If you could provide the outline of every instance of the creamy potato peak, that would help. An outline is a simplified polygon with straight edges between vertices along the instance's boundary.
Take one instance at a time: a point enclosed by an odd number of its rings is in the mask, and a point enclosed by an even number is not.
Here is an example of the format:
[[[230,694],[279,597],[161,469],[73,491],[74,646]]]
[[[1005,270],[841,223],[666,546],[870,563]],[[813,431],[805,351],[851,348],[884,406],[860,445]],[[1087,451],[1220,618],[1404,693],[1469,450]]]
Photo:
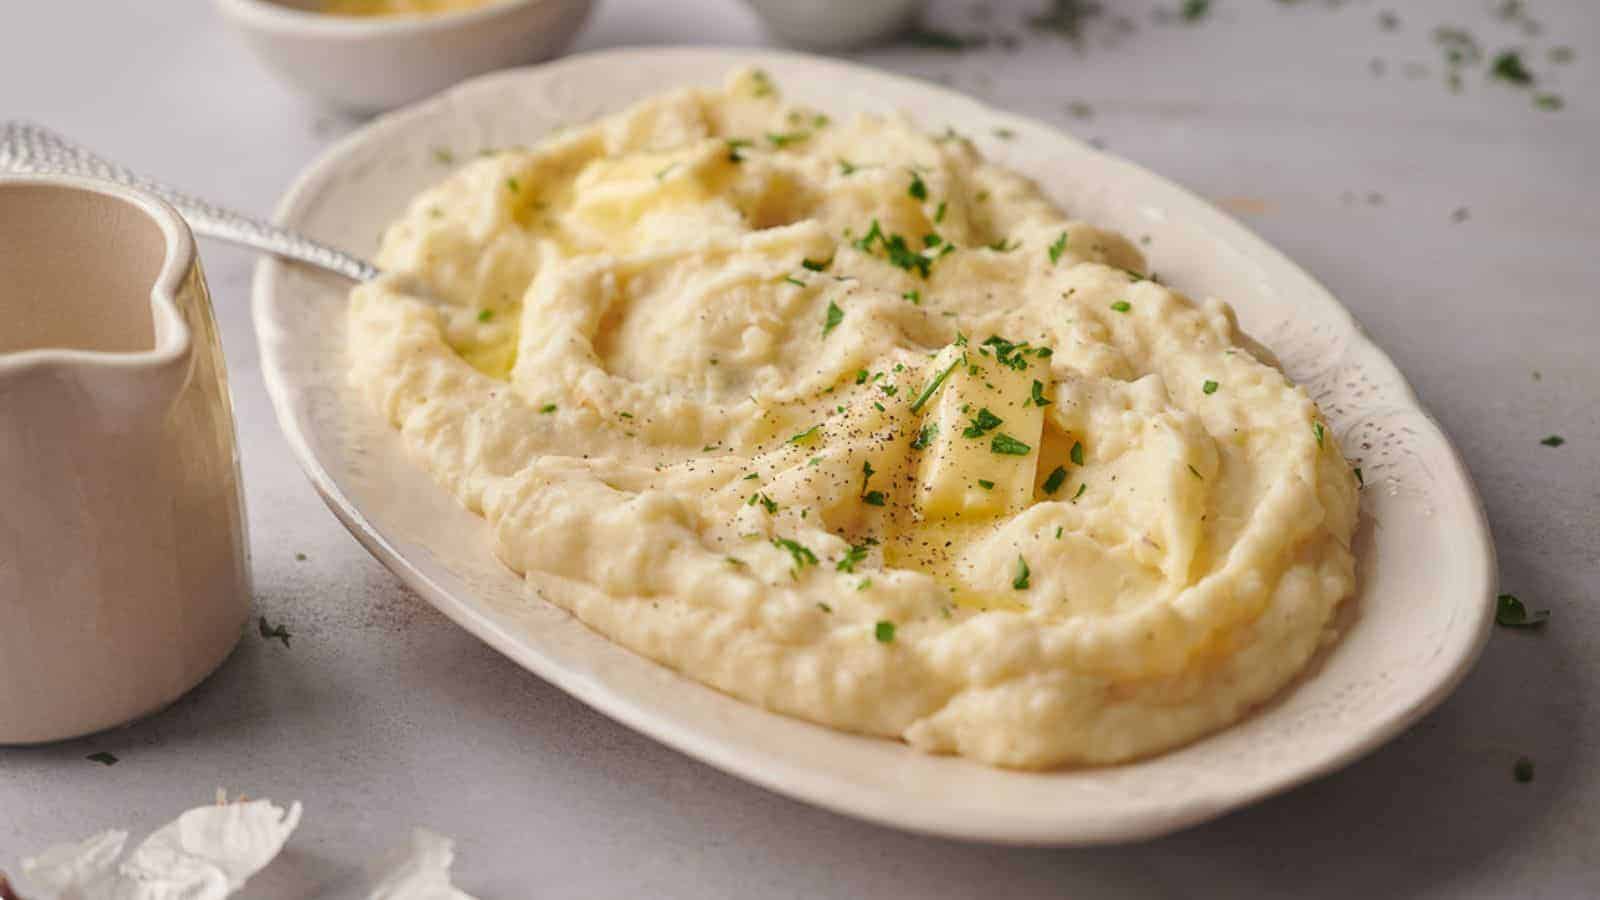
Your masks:
[[[381,267],[427,284],[443,304],[406,295],[399,277],[355,288],[350,307],[352,379],[399,430],[415,461],[489,523],[496,554],[544,597],[622,645],[739,699],[815,722],[1012,768],[1114,763],[1171,748],[1235,721],[1293,679],[1327,635],[1335,607],[1352,590],[1357,484],[1308,395],[1255,353],[1222,301],[1194,302],[1153,279],[1127,239],[1066,216],[1027,179],[983,160],[959,134],[926,135],[898,118],[838,119],[787,103],[762,72],[740,72],[723,89],[676,90],[528,149],[503,150],[474,159],[416,198],[383,239]]]

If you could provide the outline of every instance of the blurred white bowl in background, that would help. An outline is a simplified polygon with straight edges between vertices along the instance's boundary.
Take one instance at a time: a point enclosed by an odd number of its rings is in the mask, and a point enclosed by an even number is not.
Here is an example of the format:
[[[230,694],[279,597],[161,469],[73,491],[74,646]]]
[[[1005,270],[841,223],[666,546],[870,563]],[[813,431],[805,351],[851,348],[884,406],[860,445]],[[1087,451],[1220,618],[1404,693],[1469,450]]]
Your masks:
[[[764,20],[771,31],[786,44],[803,48],[824,50],[843,49],[881,41],[905,29],[924,5],[924,0],[746,0]]]
[[[300,91],[336,108],[359,113],[378,112],[414,102],[466,79],[489,71],[550,59],[566,49],[586,19],[594,0],[496,0],[472,9],[423,16],[343,17],[317,12],[322,0],[215,0],[218,9],[269,69]]]

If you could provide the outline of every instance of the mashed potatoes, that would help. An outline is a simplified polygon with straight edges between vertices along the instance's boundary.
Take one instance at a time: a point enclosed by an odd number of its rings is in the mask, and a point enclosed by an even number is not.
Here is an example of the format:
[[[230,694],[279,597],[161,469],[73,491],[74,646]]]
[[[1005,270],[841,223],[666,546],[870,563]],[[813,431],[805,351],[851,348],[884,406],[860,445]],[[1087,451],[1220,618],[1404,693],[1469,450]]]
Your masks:
[[[415,199],[384,239],[380,265],[428,284],[436,300],[408,296],[399,277],[356,288],[350,308],[352,377],[434,479],[489,522],[497,555],[540,594],[624,646],[742,700],[815,722],[1014,768],[1111,763],[1161,751],[1233,722],[1292,680],[1324,638],[1336,605],[1351,591],[1357,484],[1308,396],[1253,351],[1222,302],[1194,303],[1145,275],[1139,252],[1121,237],[1064,217],[1029,180],[984,162],[959,135],[928,136],[895,119],[841,122],[785,104],[765,75],[738,74],[724,90],[678,90],[528,150],[502,151],[473,162]]]

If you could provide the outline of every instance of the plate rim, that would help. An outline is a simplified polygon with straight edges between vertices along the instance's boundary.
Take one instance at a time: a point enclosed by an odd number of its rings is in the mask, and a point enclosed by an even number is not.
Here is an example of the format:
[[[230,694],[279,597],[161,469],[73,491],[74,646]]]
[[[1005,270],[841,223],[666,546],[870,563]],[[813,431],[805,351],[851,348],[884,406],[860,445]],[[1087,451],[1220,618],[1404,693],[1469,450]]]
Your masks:
[[[318,495],[356,540],[397,577],[455,623],[529,671],[606,717],[729,775],[798,801],[880,825],[950,839],[1022,846],[1085,846],[1126,843],[1164,836],[1264,800],[1342,768],[1376,750],[1422,718],[1452,694],[1480,658],[1492,629],[1496,554],[1481,498],[1457,449],[1388,354],[1370,338],[1353,313],[1310,273],[1253,231],[1200,195],[1134,162],[1097,149],[1050,122],[1002,108],[942,85],[848,60],[767,48],[699,46],[605,48],[478,76],[431,97],[377,117],[330,145],[301,169],[274,209],[274,221],[282,223],[302,214],[336,166],[358,148],[490,84],[540,78],[558,70],[598,64],[644,64],[660,58],[720,58],[728,68],[773,60],[828,67],[851,78],[892,82],[937,98],[977,105],[996,118],[1022,123],[1092,153],[1209,211],[1228,231],[1226,243],[1245,246],[1258,259],[1285,269],[1314,289],[1312,300],[1336,316],[1349,350],[1360,352],[1362,367],[1377,367],[1387,388],[1396,391],[1394,408],[1415,414],[1442,451],[1443,474],[1458,483],[1469,514],[1460,524],[1472,543],[1476,564],[1466,577],[1483,600],[1474,607],[1463,597],[1462,613],[1477,612],[1470,639],[1444,677],[1355,740],[1306,761],[1289,765],[1225,796],[1194,797],[1183,805],[1124,814],[1101,828],[1061,827],[1032,820],[952,822],[909,818],[893,804],[866,795],[847,800],[819,783],[815,773],[771,758],[740,759],[746,752],[645,707],[628,695],[574,672],[515,639],[502,627],[416,566],[345,494],[314,452],[297,416],[297,403],[269,336],[278,329],[267,311],[279,277],[293,264],[266,256],[256,264],[251,283],[251,311],[262,377],[284,439]]]

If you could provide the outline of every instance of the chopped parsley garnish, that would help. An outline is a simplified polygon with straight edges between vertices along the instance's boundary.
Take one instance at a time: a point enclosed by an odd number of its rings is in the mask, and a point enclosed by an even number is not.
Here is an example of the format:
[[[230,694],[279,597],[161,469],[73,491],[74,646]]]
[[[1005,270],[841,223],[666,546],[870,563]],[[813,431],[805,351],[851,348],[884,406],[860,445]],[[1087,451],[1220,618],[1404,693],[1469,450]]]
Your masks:
[[[1050,405],[1050,400],[1043,396],[1043,383],[1036,379],[1032,381],[1031,392],[1031,402],[1036,406],[1042,407]]]
[[[752,472],[744,476],[742,480],[755,480],[759,478],[758,473]]]
[[[800,444],[807,443],[815,437],[821,425],[814,425],[804,431],[795,434],[788,438],[786,443],[791,444]]]
[[[481,310],[477,313],[477,321],[481,323],[490,321],[494,315],[494,310],[485,308]]]
[[[996,361],[1003,365],[1018,371],[1026,370],[1028,364],[1024,356],[1028,349],[1028,342],[1015,343],[998,336],[992,335],[983,342],[981,346],[985,348],[992,348]]]
[[[762,492],[758,492],[751,495],[746,504],[752,506],[760,505],[769,514],[775,514],[779,508],[778,504]]]
[[[1353,467],[1353,473],[1358,483],[1358,488],[1364,488],[1364,479],[1361,467]]]
[[[938,205],[932,221],[936,224],[940,224],[944,220],[947,210],[947,201],[941,201]]]
[[[619,411],[617,415],[621,418],[630,420],[634,418],[634,416],[631,412],[625,411]]]
[[[1028,589],[1030,585],[1030,570],[1024,558],[1019,555],[1017,561],[1016,574],[1012,582],[1012,587],[1019,591]]]
[[[896,627],[894,623],[885,620],[881,620],[875,623],[874,633],[875,639],[881,643],[892,643],[895,639]]]
[[[1057,466],[1050,473],[1043,484],[1044,493],[1053,495],[1061,486],[1066,479],[1067,475],[1065,468],[1061,466]]]
[[[1202,390],[1203,394],[1210,395],[1215,393],[1219,386],[1218,382],[1211,380],[1205,380],[1202,386]]]
[[[1004,433],[996,433],[991,442],[991,451],[996,454],[1005,455],[1026,456],[1031,450],[1031,446]]]
[[[1325,441],[1325,429],[1322,423],[1315,420],[1312,424],[1312,428],[1318,448],[1323,448]]]
[[[518,192],[520,189],[518,180],[513,177],[511,178],[507,178],[505,183],[509,191],[514,192]]]
[[[109,752],[103,751],[99,751],[86,755],[85,760],[96,762],[106,766],[114,765],[119,761],[118,757]]]
[[[1119,300],[1110,304],[1110,308],[1115,311],[1125,313],[1131,311],[1131,303],[1125,300]]]
[[[558,408],[556,403],[549,403],[542,406],[539,410],[540,414],[550,414],[556,412]]]
[[[1004,421],[985,407],[980,409],[977,415],[971,420],[969,426],[963,430],[963,436],[969,438],[979,438],[1003,423]]]
[[[1074,503],[1083,495],[1086,490],[1086,483],[1080,483],[1078,490],[1076,491],[1071,499]]]
[[[822,335],[825,339],[830,332],[842,322],[844,317],[844,312],[830,299],[826,312],[822,331]]]
[[[789,552],[793,559],[797,570],[802,569],[809,565],[816,565],[818,561],[814,553],[808,548],[791,539],[783,538],[774,538],[773,545]]]
[[[1019,248],[1021,245],[1020,241],[1014,242],[1010,242],[1006,237],[1002,236],[995,241],[987,245],[988,249],[998,252],[1003,253],[1009,252]]]
[[[804,282],[792,276],[787,276],[782,280],[790,284],[798,286],[802,288],[806,286]]]
[[[834,257],[831,256],[824,260],[816,261],[807,258],[803,259],[801,263],[802,267],[808,270],[821,272],[825,270],[833,261]]]
[[[1181,17],[1187,22],[1195,22],[1201,19],[1209,12],[1210,0],[1184,0],[1180,10]]]
[[[1535,772],[1534,760],[1526,756],[1521,756],[1515,762],[1512,770],[1514,779],[1520,783],[1527,783],[1534,780]]]
[[[914,413],[919,412],[957,366],[965,359],[965,355],[953,361],[927,384],[910,406],[910,410]],[[865,379],[857,379],[859,383]]]
[[[1056,240],[1048,248],[1048,256],[1051,263],[1054,264],[1058,262],[1066,247],[1068,239],[1068,233],[1064,230]]]
[[[1055,530],[1055,537],[1058,541],[1062,538],[1063,532],[1063,527],[1058,525]]]
[[[846,160],[840,159],[839,162],[841,173],[841,175],[848,176],[854,173],[858,167]]]
[[[788,133],[768,133],[765,138],[777,148],[782,148],[792,143],[802,141],[810,137],[810,134],[806,132],[792,132]]]
[[[1084,465],[1084,449],[1081,441],[1075,441],[1069,453],[1070,460],[1076,465],[1080,466]]]
[[[976,483],[984,490],[992,490],[995,485],[995,482],[985,479],[978,479]]]
[[[867,488],[871,478],[876,472],[869,461],[864,461],[862,466],[863,476],[862,489],[861,493],[864,498],[867,494]],[[878,494],[881,499],[881,492],[872,492]],[[881,501],[880,503],[873,505],[882,505]]]
[[[1558,111],[1564,107],[1564,100],[1560,95],[1548,93],[1540,93],[1534,99],[1535,106],[1541,109],[1549,111]]]
[[[943,238],[939,235],[935,233],[924,234],[922,240],[924,247],[931,248],[940,246],[943,242]]]
[[[879,389],[887,396],[893,397],[898,393],[898,386],[892,384],[886,383],[879,386]]]
[[[869,552],[866,544],[852,545],[841,559],[836,564],[837,571],[853,574],[855,565],[864,559]]]
[[[928,196],[927,187],[919,173],[912,171],[911,175],[912,180],[908,188],[908,195],[919,201],[925,201]]]
[[[909,301],[914,305],[920,305],[921,296],[919,291],[915,289],[911,289],[902,293],[902,298]]]
[[[772,96],[777,91],[769,74],[763,70],[753,70],[750,77],[753,84],[752,95],[758,97]]]
[[[1561,446],[1565,443],[1565,439],[1561,436],[1552,434],[1542,439],[1539,443],[1544,446],[1551,447],[1557,447]]]
[[[993,129],[993,134],[998,138],[1005,140],[1010,140],[1016,138],[1016,132],[1011,129],[1002,127]]]
[[[741,163],[745,158],[741,151],[750,146],[752,142],[747,139],[732,138],[725,141],[728,153],[728,161],[735,163]]]
[[[433,149],[432,154],[435,161],[441,164],[450,164],[455,161],[455,157],[452,151],[447,148],[438,147]]]
[[[1504,627],[1515,628],[1534,628],[1543,626],[1550,617],[1550,610],[1545,610],[1529,613],[1524,605],[1514,594],[1500,594],[1497,596],[1496,623]]]
[[[927,448],[938,432],[938,425],[930,423],[922,427],[910,443],[910,447],[915,450],[921,450]]]
[[[863,502],[868,505],[882,507],[886,505],[886,498],[883,492],[878,490],[873,490],[865,493],[862,497]]]
[[[869,374],[866,369],[859,369],[856,375],[855,383],[859,385],[864,383],[868,380]]]
[[[290,646],[290,633],[282,623],[272,627],[264,615],[258,618],[258,630],[261,637],[265,639],[280,639],[286,648]]]
[[[831,606],[822,602],[818,602],[816,605],[818,609],[825,613],[832,613],[833,611]]]

